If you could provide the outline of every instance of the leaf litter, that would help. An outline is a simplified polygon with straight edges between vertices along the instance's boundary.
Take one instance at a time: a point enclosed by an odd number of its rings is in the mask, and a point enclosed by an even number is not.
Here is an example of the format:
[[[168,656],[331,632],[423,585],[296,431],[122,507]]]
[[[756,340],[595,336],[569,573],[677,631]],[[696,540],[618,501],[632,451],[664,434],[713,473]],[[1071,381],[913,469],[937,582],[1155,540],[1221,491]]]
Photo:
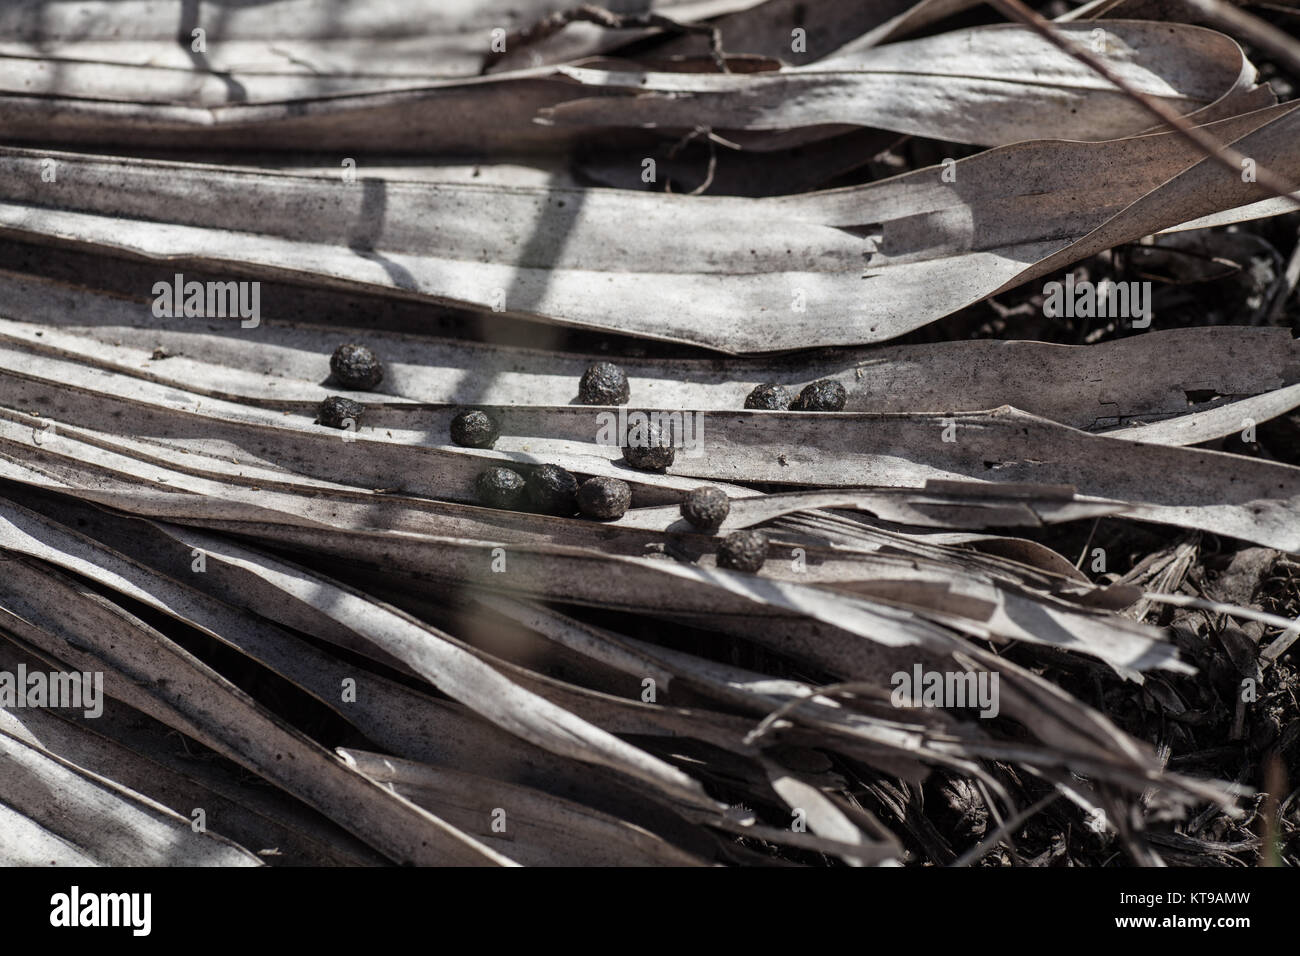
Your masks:
[[[791,49],[792,3],[660,2],[647,17],[565,14],[542,3],[428,5],[419,35],[394,36],[413,14],[401,5],[279,0],[208,23],[211,56],[188,56],[146,4],[120,3],[111,35],[81,24],[75,2],[44,18],[21,6],[0,12],[0,241],[9,255],[0,282],[0,669],[101,671],[107,696],[101,720],[70,709],[1,709],[0,860],[92,864],[1072,865],[1297,863],[1295,794],[1268,791],[1266,762],[1296,777],[1295,634],[1300,456],[1295,207],[1157,123],[1132,94],[1155,96],[1207,136],[1293,187],[1300,179],[1295,103],[1271,34],[1151,19],[1062,20],[1059,33],[1090,48],[1129,88],[1121,89],[1020,23],[945,24],[969,3],[799,4],[810,45]],[[548,465],[628,483],[633,506],[611,522],[486,508],[474,489],[483,468]],[[621,408],[579,405],[577,379],[601,359],[626,369],[633,411],[700,423],[699,447],[658,472],[631,469],[602,433]],[[337,345],[364,342],[385,362],[359,427],[339,432],[316,422]],[[1153,316],[1048,312],[1043,280],[1152,283]],[[159,290],[194,276],[263,290],[259,314],[167,314]],[[752,388],[832,379],[848,393],[840,412],[746,411]],[[717,566],[720,538],[743,528],[763,531],[767,561],[753,574]],[[681,498],[707,483],[730,500],[722,526],[701,532],[680,518]],[[501,434],[489,449],[453,445],[449,420],[467,406],[489,413]],[[636,172],[664,151],[699,185],[690,196]],[[228,809],[208,834],[187,826],[195,803]],[[496,56],[485,35],[500,24],[514,49]]]

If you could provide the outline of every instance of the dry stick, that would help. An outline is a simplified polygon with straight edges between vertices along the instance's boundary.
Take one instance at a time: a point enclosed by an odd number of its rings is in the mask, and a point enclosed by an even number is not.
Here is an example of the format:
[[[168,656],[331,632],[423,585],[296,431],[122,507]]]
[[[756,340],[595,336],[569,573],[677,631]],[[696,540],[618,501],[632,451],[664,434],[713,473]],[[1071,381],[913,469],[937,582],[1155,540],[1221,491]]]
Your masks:
[[[660,14],[651,13],[619,15],[594,5],[585,4],[568,10],[553,13],[530,26],[511,34],[506,40],[506,51],[489,53],[485,60],[482,73],[506,56],[512,45],[527,46],[541,41],[574,22],[589,22],[608,29],[656,28],[684,34],[702,34],[708,36],[711,54],[720,72],[730,73],[722,48],[720,29],[702,24],[682,23]]]
[[[1183,116],[1157,98],[1136,89],[1116,74],[1100,59],[1062,36],[1050,22],[1018,0],[987,0],[990,4],[1005,15],[1030,27],[1058,48],[1090,68],[1141,105],[1215,161],[1236,175],[1240,175],[1247,158],[1203,131],[1189,124]],[[1279,198],[1288,200],[1299,210],[1300,201],[1290,194],[1296,191],[1295,184],[1289,184],[1263,167],[1256,167],[1256,182]]]
[[[1291,646],[1300,635],[1300,620],[1291,620],[1266,612],[1182,595],[1147,592],[1142,596],[1144,600],[1207,611],[1255,621],[1283,629],[1283,633],[1261,652],[1261,657],[1271,661],[1275,660]]]

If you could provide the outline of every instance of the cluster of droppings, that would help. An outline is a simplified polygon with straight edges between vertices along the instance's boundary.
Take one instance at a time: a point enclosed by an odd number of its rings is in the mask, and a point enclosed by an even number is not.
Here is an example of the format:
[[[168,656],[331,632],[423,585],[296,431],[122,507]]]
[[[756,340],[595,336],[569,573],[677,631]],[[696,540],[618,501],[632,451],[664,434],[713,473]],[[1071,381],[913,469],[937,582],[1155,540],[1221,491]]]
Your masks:
[[[560,517],[571,517],[576,513],[598,521],[616,521],[625,516],[632,503],[632,489],[626,481],[598,475],[580,483],[572,473],[557,465],[546,464],[521,472],[505,467],[491,467],[479,474],[474,485],[479,502],[492,508],[522,510]],[[755,387],[744,404],[751,409],[785,410],[793,407],[811,411],[840,411],[846,399],[843,387],[828,379],[808,385],[795,400],[784,386],[772,384]],[[579,401],[592,405],[627,404],[631,394],[625,372],[613,363],[601,362],[589,367],[579,384]],[[719,568],[752,573],[759,571],[767,558],[768,538],[757,530],[741,530],[727,536],[718,545],[716,561]],[[695,529],[708,533],[718,530],[731,511],[728,496],[719,488],[707,486],[694,489],[683,498],[680,507],[682,517]],[[676,451],[653,422],[624,448],[624,459],[632,468],[659,472],[673,465]],[[484,410],[462,410],[453,419],[450,427],[452,442],[465,448],[492,448],[500,434],[498,422]],[[359,407],[345,398],[337,400]]]
[[[341,387],[358,391],[371,390],[383,379],[383,365],[370,349],[364,346],[348,343],[339,346],[330,358],[332,380]],[[354,400],[341,396],[329,396],[318,405],[317,423],[331,428],[346,429],[350,421],[352,429],[358,427],[366,406]],[[154,358],[159,358],[159,350],[155,350]]]
[[[811,383],[803,388],[797,397],[793,397],[785,387],[779,384],[767,383],[756,386],[745,399],[744,408],[752,410],[782,410],[817,412],[837,412],[843,410],[847,399],[847,392],[842,385],[831,379],[823,379]]]

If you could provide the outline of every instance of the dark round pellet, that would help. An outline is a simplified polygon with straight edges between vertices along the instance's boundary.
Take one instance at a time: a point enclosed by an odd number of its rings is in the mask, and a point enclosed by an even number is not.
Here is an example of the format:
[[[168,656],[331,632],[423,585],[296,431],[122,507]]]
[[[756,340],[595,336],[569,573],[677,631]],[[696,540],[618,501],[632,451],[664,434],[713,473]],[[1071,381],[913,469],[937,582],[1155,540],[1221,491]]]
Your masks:
[[[752,573],[759,570],[766,560],[767,538],[762,532],[751,530],[741,530],[727,536],[720,545],[717,554],[717,566],[724,568]]]
[[[475,487],[478,500],[486,506],[503,509],[518,510],[523,499],[526,485],[524,478],[516,472],[503,467],[492,467],[480,473],[477,477]]]
[[[630,389],[626,373],[618,366],[609,362],[599,362],[589,367],[584,373],[579,384],[579,402],[588,405],[615,405],[626,404],[630,398]]]
[[[759,410],[789,410],[793,398],[784,386],[777,384],[762,384],[754,388],[745,399],[744,408]]]
[[[450,425],[450,434],[453,442],[461,447],[484,448],[492,448],[499,436],[499,427],[493,418],[481,410],[465,410],[455,416]]]
[[[331,396],[322,401],[318,409],[318,422],[326,426],[341,429],[346,428],[346,421],[351,420],[354,429],[359,427],[361,417],[364,412],[364,406],[360,403],[341,396]]]
[[[383,380],[383,366],[377,356],[367,347],[350,343],[339,346],[331,356],[330,364],[335,380],[343,387],[354,390],[371,390]]]
[[[661,430],[655,424],[648,424],[644,430],[638,428],[629,437],[628,444],[624,449],[624,459],[633,468],[650,471],[666,469],[672,465],[675,459],[675,450]]]
[[[627,483],[615,478],[607,477],[593,477],[582,483],[578,491],[577,500],[579,510],[585,515],[600,520],[616,520],[624,516],[631,503],[631,489]]]
[[[791,407],[794,410],[817,412],[837,412],[843,410],[847,397],[847,392],[843,386],[834,380],[826,379],[814,382],[804,387]]]
[[[693,526],[700,529],[711,529],[720,526],[729,513],[729,499],[723,491],[714,487],[701,487],[691,491],[681,503],[681,515]]]
[[[576,478],[566,470],[554,465],[543,465],[530,473],[526,480],[526,497],[531,508],[540,513],[558,516],[571,516],[577,509],[577,501],[578,483]]]

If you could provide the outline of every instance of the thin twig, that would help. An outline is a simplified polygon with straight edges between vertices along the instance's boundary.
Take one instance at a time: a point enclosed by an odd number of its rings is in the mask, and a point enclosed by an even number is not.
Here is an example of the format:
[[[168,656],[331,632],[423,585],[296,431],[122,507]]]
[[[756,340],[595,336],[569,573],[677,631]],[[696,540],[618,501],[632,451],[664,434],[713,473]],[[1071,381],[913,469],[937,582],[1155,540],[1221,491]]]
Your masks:
[[[705,180],[699,185],[686,195],[699,195],[706,191],[714,181],[717,165],[716,146],[720,145],[733,150],[742,149],[739,145],[719,136],[706,126],[696,126],[693,130],[682,137],[668,150],[667,159],[673,160],[685,146],[699,137],[704,137],[709,145],[709,160]],[[665,193],[672,193],[671,177],[665,181]]]
[[[703,24],[683,23],[658,13],[619,14],[591,4],[584,4],[568,10],[553,13],[529,26],[508,35],[504,51],[494,51],[488,54],[481,72],[485,73],[512,50],[538,43],[574,22],[587,22],[609,29],[660,29],[674,33],[706,35],[709,39],[710,52],[720,73],[729,73],[719,28]]]
[[[1143,596],[1144,600],[1207,611],[1262,623],[1282,629],[1283,633],[1261,653],[1261,657],[1273,661],[1288,649],[1300,635],[1300,620],[1291,620],[1266,612],[1182,595],[1145,592]]]
[[[1029,807],[1012,817],[974,848],[968,851],[952,864],[953,867],[965,867],[977,862],[1031,817],[1061,796],[1060,791],[1054,790]]]
[[[1086,65],[1144,107],[1181,136],[1199,148],[1204,154],[1235,174],[1240,175],[1247,158],[1197,127],[1192,126],[1182,115],[1157,98],[1134,88],[1097,57],[1064,37],[1053,24],[1018,0],[987,0],[990,4],[1009,17],[1030,27],[1059,49]],[[1255,169],[1255,182],[1278,197],[1287,200],[1300,210],[1300,201],[1291,195],[1298,188],[1293,184],[1289,184],[1262,166]]]
[[[1076,569],[1080,569],[1088,553],[1088,549],[1092,542],[1100,520],[1100,518],[1095,518],[1093,522],[1087,539],[1079,557],[1075,564]]]

